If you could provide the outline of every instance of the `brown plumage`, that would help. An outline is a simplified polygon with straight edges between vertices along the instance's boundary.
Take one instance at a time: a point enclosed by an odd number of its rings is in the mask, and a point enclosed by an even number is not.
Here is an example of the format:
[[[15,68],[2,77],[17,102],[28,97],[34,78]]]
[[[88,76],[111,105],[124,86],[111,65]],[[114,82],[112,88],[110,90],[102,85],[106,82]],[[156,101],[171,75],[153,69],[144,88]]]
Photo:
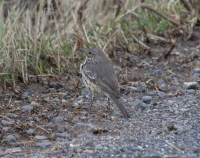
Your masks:
[[[119,100],[120,98],[120,89],[119,84],[117,78],[116,78],[112,67],[108,59],[105,55],[104,52],[98,49],[94,48],[90,49],[80,49],[86,52],[86,57],[85,61],[81,64],[80,69],[82,75],[83,81],[86,86],[92,93],[94,97],[99,97],[106,96],[113,100],[118,107],[125,118],[129,118],[130,117],[128,113],[122,104]]]

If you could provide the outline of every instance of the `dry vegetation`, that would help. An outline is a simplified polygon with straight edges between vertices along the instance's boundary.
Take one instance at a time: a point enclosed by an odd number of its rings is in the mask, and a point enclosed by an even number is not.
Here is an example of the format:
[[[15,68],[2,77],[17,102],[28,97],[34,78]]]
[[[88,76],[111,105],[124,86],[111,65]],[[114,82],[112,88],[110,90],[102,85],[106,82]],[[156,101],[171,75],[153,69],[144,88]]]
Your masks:
[[[146,53],[151,51],[151,47],[146,45],[155,45],[161,42],[170,44],[169,49],[165,55],[168,56],[179,40],[187,41],[188,40],[193,40],[200,37],[198,30],[200,25],[200,6],[198,0],[189,1],[183,0],[114,0],[110,1],[104,0],[65,0],[51,1],[39,0],[32,2],[28,0],[22,0],[17,3],[12,0],[1,1],[1,9],[0,20],[0,82],[1,90],[11,85],[16,93],[15,82],[22,82],[26,84],[34,81],[41,82],[44,76],[53,76],[59,79],[64,73],[70,71],[68,64],[72,64],[76,69],[76,54],[77,48],[88,47],[98,47],[105,50],[123,49],[123,50],[131,53],[133,50],[138,49],[142,52]]]

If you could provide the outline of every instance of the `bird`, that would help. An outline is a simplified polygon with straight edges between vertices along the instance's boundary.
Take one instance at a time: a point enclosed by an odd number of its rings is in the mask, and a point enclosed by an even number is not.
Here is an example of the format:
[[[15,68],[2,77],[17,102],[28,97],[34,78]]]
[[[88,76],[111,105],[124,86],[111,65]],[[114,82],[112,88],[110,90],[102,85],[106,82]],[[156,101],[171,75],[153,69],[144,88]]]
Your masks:
[[[86,53],[86,57],[85,61],[81,64],[80,65],[80,71],[82,75],[82,79],[87,89],[89,89],[92,95],[92,102],[90,108],[91,109],[94,100],[100,97],[104,97],[105,96],[111,99],[117,106],[121,112],[124,118],[130,118],[130,116],[120,101],[120,87],[117,79],[114,72],[113,67],[112,67],[110,62],[103,51],[99,49],[95,48],[92,48],[88,49],[78,49]]]

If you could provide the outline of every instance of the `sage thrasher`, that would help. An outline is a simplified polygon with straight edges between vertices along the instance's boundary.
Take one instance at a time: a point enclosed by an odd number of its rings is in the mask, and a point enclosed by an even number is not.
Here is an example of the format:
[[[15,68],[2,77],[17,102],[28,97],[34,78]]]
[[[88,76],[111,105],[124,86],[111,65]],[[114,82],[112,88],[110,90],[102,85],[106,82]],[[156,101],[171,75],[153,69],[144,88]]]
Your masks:
[[[80,73],[81,71],[83,81],[85,85],[90,91],[92,94],[92,100],[91,107],[95,98],[105,96],[113,100],[118,107],[125,118],[126,118],[130,117],[128,113],[125,108],[119,100],[120,98],[120,89],[119,84],[117,78],[116,78],[112,67],[108,59],[102,50],[96,49],[97,48],[94,48],[90,49],[79,49],[86,53],[86,58],[84,62],[80,65]]]

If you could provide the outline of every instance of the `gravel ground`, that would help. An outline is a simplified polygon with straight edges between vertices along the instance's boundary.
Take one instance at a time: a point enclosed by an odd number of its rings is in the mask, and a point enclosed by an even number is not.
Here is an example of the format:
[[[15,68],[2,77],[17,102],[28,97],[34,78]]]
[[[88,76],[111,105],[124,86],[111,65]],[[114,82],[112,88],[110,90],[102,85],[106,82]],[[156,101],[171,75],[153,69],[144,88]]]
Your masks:
[[[200,54],[200,50],[195,47],[199,44],[187,44],[187,47],[180,43],[178,47],[172,53],[170,57],[167,61],[161,60],[158,57],[162,51],[155,51],[151,56],[146,56],[135,51],[131,54],[117,52],[118,58],[112,59],[116,75],[121,85],[121,100],[132,118],[128,119],[124,119],[115,105],[112,101],[109,109],[106,98],[98,99],[94,104],[91,110],[91,114],[89,113],[90,101],[89,93],[82,83],[79,82],[80,76],[75,73],[69,73],[68,77],[64,77],[58,82],[51,79],[51,81],[46,80],[43,85],[39,84],[33,84],[25,86],[22,84],[18,84],[17,89],[23,93],[18,95],[12,93],[9,89],[3,92],[0,96],[1,103],[0,110],[0,157],[8,158],[21,157],[30,157],[34,158],[49,157],[119,157],[150,158],[169,157],[178,158],[186,157],[193,158],[200,157]]]

